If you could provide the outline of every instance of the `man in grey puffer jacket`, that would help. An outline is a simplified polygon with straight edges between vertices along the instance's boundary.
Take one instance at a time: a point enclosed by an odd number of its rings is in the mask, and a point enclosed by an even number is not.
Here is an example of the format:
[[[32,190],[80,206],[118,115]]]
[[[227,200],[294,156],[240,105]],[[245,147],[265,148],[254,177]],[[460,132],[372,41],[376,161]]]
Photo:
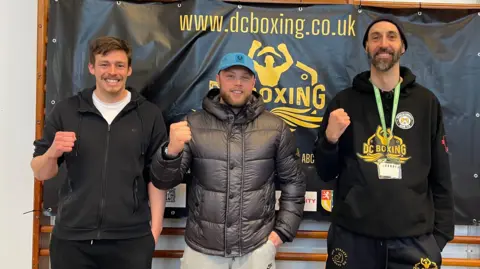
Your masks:
[[[189,114],[185,120],[171,125],[169,142],[160,147],[152,163],[152,182],[158,189],[170,189],[181,183],[187,170],[191,169],[192,181],[188,197],[189,211],[185,239],[187,244],[181,263],[181,268],[186,269],[198,268],[219,269],[275,268],[275,256],[277,248],[281,243],[293,241],[302,218],[305,200],[306,184],[306,177],[301,169],[296,152],[296,145],[293,134],[282,119],[267,111],[260,95],[253,90],[255,83],[255,71],[252,59],[241,53],[231,53],[224,56],[218,69],[217,78],[220,88],[211,89],[203,101],[203,110]],[[281,190],[278,215],[275,214],[275,182],[278,182]]]

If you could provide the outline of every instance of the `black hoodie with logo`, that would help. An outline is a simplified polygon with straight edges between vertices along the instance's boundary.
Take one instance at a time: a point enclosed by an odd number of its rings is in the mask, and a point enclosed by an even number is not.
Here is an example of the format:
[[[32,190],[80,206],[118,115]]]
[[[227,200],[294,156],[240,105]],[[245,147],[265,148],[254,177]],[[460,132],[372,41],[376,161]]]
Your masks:
[[[390,129],[391,121],[395,121],[392,138],[388,149],[382,133],[382,129],[369,70],[359,74],[353,79],[353,85],[337,94],[327,107],[314,149],[317,171],[322,180],[327,181],[338,179],[333,202],[332,222],[353,232],[379,239],[390,239],[422,235],[433,233],[441,250],[454,236],[454,223],[453,196],[448,153],[443,122],[442,110],[439,101],[432,92],[416,82],[414,74],[406,67],[401,67],[400,73],[403,78],[396,117],[392,119],[394,92],[381,92],[387,129]],[[330,112],[342,107],[350,117],[351,123],[336,144],[330,144],[325,135]],[[387,156],[401,163],[402,179],[378,179],[377,163]]]
[[[42,155],[46,152],[53,142],[56,132],[61,131],[75,132],[77,139],[71,152],[63,154],[58,160],[59,165],[66,162],[66,179],[59,193],[59,201],[53,234],[60,238],[71,240],[116,239],[134,238],[151,234],[150,220],[151,220],[147,187],[150,180],[150,165],[154,154],[159,146],[167,140],[167,132],[161,111],[137,92],[128,88],[131,93],[131,100],[109,125],[94,105],[92,99],[94,88],[90,88],[57,103],[46,119],[42,138],[35,141],[34,157]]]

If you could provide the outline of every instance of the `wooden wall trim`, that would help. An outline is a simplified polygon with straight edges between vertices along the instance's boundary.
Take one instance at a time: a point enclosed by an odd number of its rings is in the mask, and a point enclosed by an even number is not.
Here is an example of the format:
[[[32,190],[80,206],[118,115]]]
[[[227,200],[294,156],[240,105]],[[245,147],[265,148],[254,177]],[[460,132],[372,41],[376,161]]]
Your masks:
[[[327,259],[327,254],[307,253],[281,252],[278,252],[276,256],[276,260],[285,261],[294,261],[325,262]],[[453,266],[476,267],[480,267],[480,260],[465,259],[449,258],[445,258],[441,260],[443,266]],[[183,254],[183,250],[155,250],[154,255],[155,258],[171,258],[176,259],[181,258]],[[41,256],[49,256],[49,249],[43,249],[39,252]]]
[[[38,0],[37,17],[37,45],[36,74],[36,109],[35,132],[35,138],[37,139],[42,136],[44,121],[45,98],[46,68],[46,58],[47,28],[48,0]],[[42,213],[42,196],[43,190],[41,181],[34,180],[34,191],[33,214],[33,219],[32,252],[32,269],[39,269],[40,239],[40,220]]]
[[[323,231],[319,231],[299,230],[297,233],[296,238],[311,239],[326,239],[329,232]],[[480,236],[456,236],[450,243],[463,244],[473,244],[480,245]],[[161,235],[166,235],[173,236],[171,235],[183,236],[185,233],[185,229],[181,228],[165,227],[162,231]],[[41,233],[51,233],[53,229],[53,226],[41,226]]]

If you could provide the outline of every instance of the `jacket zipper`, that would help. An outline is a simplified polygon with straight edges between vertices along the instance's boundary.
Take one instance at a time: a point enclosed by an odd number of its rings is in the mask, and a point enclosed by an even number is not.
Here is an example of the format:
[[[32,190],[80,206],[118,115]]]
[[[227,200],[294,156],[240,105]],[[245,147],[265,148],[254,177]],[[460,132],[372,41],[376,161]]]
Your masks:
[[[242,126],[241,129],[242,149],[242,164],[241,179],[240,200],[240,214],[239,227],[240,225],[239,231],[243,231],[242,230],[243,209],[243,198],[244,180],[244,176],[245,170],[244,172],[245,162],[244,164],[245,156],[245,143],[244,130],[245,126]],[[241,232],[239,232],[240,255],[243,255],[243,245],[241,236]]]
[[[225,221],[224,238],[225,250],[229,249],[228,248],[227,241],[228,235],[227,237],[228,223],[228,211],[229,203],[230,197],[229,199],[230,191],[230,172],[231,168],[230,157],[230,137],[232,132],[233,124],[233,123],[229,121],[229,129],[227,135],[227,183],[226,198]]]
[[[100,210],[98,218],[98,226],[97,239],[100,239],[101,231],[101,227],[103,219],[103,212],[105,205],[106,188],[107,182],[106,177],[107,173],[108,153],[109,149],[110,131],[111,127],[108,124],[108,128],[106,140],[106,147],[104,159],[104,164],[102,180],[102,185],[101,190],[102,194],[100,206]]]

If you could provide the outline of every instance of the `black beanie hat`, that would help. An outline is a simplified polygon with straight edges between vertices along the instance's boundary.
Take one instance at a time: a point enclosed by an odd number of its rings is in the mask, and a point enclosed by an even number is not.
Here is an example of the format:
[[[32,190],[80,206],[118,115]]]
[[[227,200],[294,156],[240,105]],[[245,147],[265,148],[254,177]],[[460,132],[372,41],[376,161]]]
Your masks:
[[[363,40],[363,45],[365,49],[366,45],[366,42],[368,38],[368,34],[371,27],[375,24],[382,21],[386,21],[391,23],[395,25],[397,28],[400,34],[405,47],[405,52],[407,49],[408,45],[406,37],[404,33],[403,25],[402,25],[400,21],[393,16],[391,15],[383,15],[378,17],[373,21],[370,24],[367,28],[365,32]]]

